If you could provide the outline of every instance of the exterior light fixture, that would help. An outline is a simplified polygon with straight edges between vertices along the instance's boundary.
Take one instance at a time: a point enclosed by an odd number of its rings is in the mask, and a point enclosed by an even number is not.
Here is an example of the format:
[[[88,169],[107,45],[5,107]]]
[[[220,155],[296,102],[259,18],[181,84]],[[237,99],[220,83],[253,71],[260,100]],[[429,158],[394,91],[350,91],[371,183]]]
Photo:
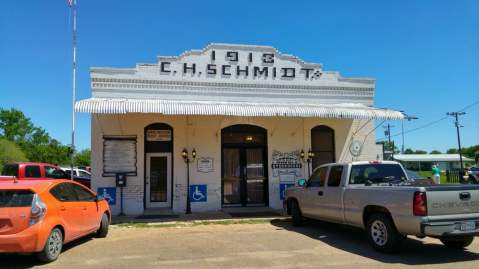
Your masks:
[[[186,148],[185,147],[181,153],[181,155],[185,162],[187,166],[187,186],[186,208],[186,214],[192,214],[191,210],[190,191],[190,180],[189,165],[191,161],[195,160],[197,154],[195,149],[192,150],[192,159],[190,160],[188,152]]]
[[[308,174],[310,178],[311,175],[311,171],[310,164],[315,155],[313,151],[310,148],[308,151],[307,161],[308,165]]]
[[[302,149],[300,153],[300,157],[303,161],[304,160],[305,154],[304,150]]]
[[[187,148],[183,149],[182,153],[181,154],[181,155],[185,162],[187,162],[188,158],[188,151],[185,149]]]
[[[253,141],[253,136],[249,135],[247,136],[245,137],[247,138],[245,138],[247,142],[249,142]]]

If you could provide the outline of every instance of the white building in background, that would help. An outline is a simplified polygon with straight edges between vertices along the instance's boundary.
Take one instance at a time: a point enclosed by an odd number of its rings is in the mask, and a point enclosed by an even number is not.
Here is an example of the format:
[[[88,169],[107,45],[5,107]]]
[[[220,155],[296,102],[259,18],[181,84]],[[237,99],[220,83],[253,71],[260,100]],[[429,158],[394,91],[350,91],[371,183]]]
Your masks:
[[[76,102],[76,111],[91,113],[92,188],[113,198],[112,208],[115,213],[119,212],[119,188],[115,188],[115,175],[122,172],[128,177],[124,191],[124,210],[126,214],[141,214],[149,208],[168,208],[175,212],[184,212],[186,207],[188,170],[181,153],[186,150],[191,160],[189,171],[191,207],[193,212],[219,210],[225,207],[265,206],[277,209],[282,208],[282,192],[301,178],[307,178],[313,168],[326,162],[360,160],[375,160],[377,156],[374,131],[374,119],[393,120],[403,119],[403,114],[397,111],[374,108],[375,81],[367,78],[344,78],[337,72],[325,71],[320,64],[307,63],[294,56],[281,53],[272,47],[228,44],[211,44],[204,49],[188,51],[179,56],[160,56],[153,64],[138,64],[132,68],[119,68],[95,67],[91,69],[92,98]],[[195,151],[195,159],[190,155]]]
[[[394,159],[402,163],[407,169],[418,170],[427,170],[425,171],[431,170],[432,165],[438,165],[440,169],[444,171],[449,170],[456,170],[460,169],[460,158],[459,154],[395,154]],[[463,162],[466,163],[471,163],[475,160],[462,156]]]

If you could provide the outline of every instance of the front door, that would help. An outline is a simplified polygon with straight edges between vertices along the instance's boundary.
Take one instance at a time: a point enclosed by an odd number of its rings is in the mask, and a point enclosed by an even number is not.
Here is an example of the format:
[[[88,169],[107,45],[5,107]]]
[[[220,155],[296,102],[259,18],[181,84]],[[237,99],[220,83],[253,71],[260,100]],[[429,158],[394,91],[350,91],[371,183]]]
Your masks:
[[[146,156],[146,178],[145,182],[146,186],[146,204],[148,208],[153,208],[170,207],[171,203],[171,166],[171,153],[147,153]]]
[[[223,147],[223,205],[252,206],[262,206],[266,205],[267,197],[267,181],[266,172],[265,147],[233,147],[231,148]]]

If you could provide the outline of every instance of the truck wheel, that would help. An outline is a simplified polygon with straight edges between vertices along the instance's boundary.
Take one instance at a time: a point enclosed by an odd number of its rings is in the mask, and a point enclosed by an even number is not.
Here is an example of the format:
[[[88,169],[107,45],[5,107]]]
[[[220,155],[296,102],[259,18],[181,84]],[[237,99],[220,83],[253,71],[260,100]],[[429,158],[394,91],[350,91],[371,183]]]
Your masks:
[[[367,224],[367,232],[368,238],[374,249],[378,250],[377,251],[389,253],[397,251],[401,243],[404,238],[405,237],[398,233],[394,224],[390,217],[384,214],[378,214],[376,213],[369,217]]]
[[[51,232],[48,238],[42,251],[37,254],[37,257],[43,262],[51,262],[56,260],[60,254],[62,249],[63,243],[63,235],[60,229],[58,228],[54,228]]]
[[[300,209],[298,204],[296,200],[292,200],[291,203],[291,214],[292,218],[293,226],[301,226],[303,223],[303,217]]]
[[[95,236],[99,238],[104,238],[107,236],[109,228],[109,219],[107,213],[103,214],[100,225],[100,227],[96,233],[96,235]]]
[[[468,237],[455,239],[449,238],[445,239],[445,238],[439,240],[446,246],[446,247],[456,249],[463,249],[468,246],[473,242],[474,238],[475,237],[472,236]]]

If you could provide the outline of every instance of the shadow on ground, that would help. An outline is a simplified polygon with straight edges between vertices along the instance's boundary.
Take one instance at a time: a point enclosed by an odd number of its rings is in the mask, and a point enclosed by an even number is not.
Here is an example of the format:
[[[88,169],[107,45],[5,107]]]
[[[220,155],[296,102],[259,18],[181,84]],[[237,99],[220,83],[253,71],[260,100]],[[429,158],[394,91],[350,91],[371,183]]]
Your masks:
[[[10,269],[21,268],[31,268],[35,266],[45,265],[37,259],[36,255],[32,254],[4,254],[0,256],[0,268],[6,268]],[[93,235],[84,237],[69,243],[63,246],[62,254],[61,252],[59,259],[61,259],[61,256],[65,253],[79,245],[86,243],[94,239]]]
[[[318,240],[335,248],[358,255],[385,263],[395,264],[416,265],[424,265],[450,263],[479,260],[479,253],[475,253],[468,250],[457,250],[446,248],[438,241],[435,243],[431,243],[412,237],[408,237],[403,243],[399,251],[394,254],[386,254],[375,251],[369,244],[365,233],[363,230],[347,226],[311,220],[306,221],[302,227],[294,227],[290,220],[274,220],[270,223],[277,227],[290,231],[302,234],[311,238]]]

